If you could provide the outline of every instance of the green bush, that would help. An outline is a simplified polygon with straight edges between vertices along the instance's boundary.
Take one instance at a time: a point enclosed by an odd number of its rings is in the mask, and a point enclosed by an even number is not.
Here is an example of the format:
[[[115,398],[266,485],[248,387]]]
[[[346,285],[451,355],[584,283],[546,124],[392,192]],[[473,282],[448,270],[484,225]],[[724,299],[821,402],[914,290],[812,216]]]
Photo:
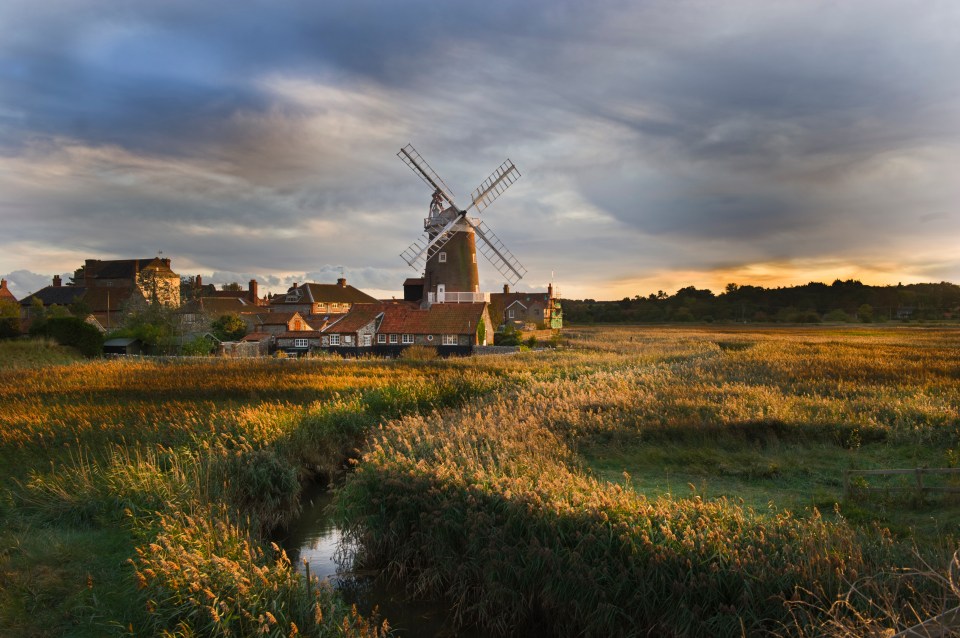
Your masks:
[[[6,339],[15,338],[21,335],[20,329],[19,319],[15,317],[0,317],[0,339]]]
[[[45,336],[54,338],[59,344],[77,348],[84,356],[91,357],[99,355],[102,351],[103,335],[94,327],[78,317],[67,316],[65,317],[52,317],[34,322],[31,326],[29,332],[31,336]]]

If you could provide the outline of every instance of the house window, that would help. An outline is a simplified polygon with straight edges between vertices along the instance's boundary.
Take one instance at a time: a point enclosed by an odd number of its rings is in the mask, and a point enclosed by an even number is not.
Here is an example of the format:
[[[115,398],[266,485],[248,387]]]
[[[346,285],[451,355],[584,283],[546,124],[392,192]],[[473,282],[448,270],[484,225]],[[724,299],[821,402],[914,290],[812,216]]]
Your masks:
[[[367,347],[372,345],[372,336],[369,334],[366,334],[362,335],[362,346]]]
[[[513,319],[515,316],[515,311],[512,309],[508,309],[508,318]]]
[[[438,255],[438,262],[441,263],[446,263],[447,259],[447,255],[445,251],[441,251]]]
[[[329,337],[325,334],[322,338],[321,342],[323,347],[325,347],[329,345]]]
[[[377,337],[377,343],[380,344],[385,344],[386,342],[386,335],[384,334],[378,334]]]
[[[294,341],[294,348],[308,348],[308,339],[302,338],[296,338]]]
[[[353,343],[353,336],[351,335],[345,335],[344,338],[344,344],[349,345]]]
[[[332,334],[331,336],[330,334],[330,345],[333,346],[339,346],[340,344],[340,335],[336,334]]]
[[[442,345],[447,346],[454,346],[458,345],[458,335],[443,335],[442,340]]]
[[[402,337],[402,344],[410,344],[414,343],[414,339],[412,334],[403,334]]]
[[[398,343],[398,335],[396,334],[390,334],[389,337],[389,343],[394,344]]]

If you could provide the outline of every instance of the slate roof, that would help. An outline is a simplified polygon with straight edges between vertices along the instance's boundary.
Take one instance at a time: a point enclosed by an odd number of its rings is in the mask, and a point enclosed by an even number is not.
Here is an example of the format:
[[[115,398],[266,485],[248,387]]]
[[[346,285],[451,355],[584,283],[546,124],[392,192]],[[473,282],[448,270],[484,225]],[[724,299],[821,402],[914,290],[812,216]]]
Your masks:
[[[375,319],[384,312],[382,305],[378,303],[372,304],[362,303],[364,304],[354,304],[348,313],[341,318],[325,328],[323,332],[342,334],[355,333]]]
[[[408,305],[388,305],[384,307],[384,316],[377,332],[391,334],[474,334],[482,317],[487,304],[481,303],[448,303],[434,304],[428,309],[415,308]]]
[[[350,285],[307,283],[297,287],[304,294],[298,302],[288,302],[292,304],[315,303],[374,303],[378,300]],[[271,303],[281,305],[285,303],[286,295],[281,295],[273,299]],[[294,289],[290,288],[287,294]]]
[[[172,271],[161,258],[153,257],[144,259],[108,260],[88,260],[82,269],[77,271],[77,275],[82,279],[84,270],[88,269],[87,276],[91,278],[104,279],[133,279],[137,272],[152,267],[161,271]]]
[[[498,324],[504,320],[504,310],[517,301],[521,301],[525,308],[529,308],[533,304],[542,304],[545,309],[549,304],[549,292],[513,292],[509,293],[493,293],[489,294],[490,312],[493,323]]]
[[[51,285],[37,291],[21,300],[20,304],[27,307],[31,306],[34,298],[38,298],[46,306],[55,305],[65,306],[73,303],[82,297],[87,290],[87,288],[80,286],[55,286]]]

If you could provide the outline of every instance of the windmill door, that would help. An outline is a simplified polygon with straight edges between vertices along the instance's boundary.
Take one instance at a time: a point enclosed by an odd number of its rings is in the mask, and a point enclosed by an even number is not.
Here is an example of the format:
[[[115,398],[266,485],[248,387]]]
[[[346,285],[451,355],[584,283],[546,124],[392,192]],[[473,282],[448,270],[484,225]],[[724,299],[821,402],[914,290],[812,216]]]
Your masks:
[[[437,303],[443,303],[445,295],[445,284],[437,284]]]

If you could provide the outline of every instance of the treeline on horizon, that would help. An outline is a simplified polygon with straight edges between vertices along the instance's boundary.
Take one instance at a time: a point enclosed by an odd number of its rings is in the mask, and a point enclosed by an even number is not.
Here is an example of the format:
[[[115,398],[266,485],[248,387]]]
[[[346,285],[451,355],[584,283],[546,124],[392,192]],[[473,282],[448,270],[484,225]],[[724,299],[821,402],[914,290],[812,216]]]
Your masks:
[[[576,323],[743,322],[771,322],[794,323],[912,321],[960,319],[960,286],[948,282],[881,286],[866,285],[856,280],[837,280],[830,284],[812,282],[801,286],[768,288],[730,283],[721,294],[691,286],[683,288],[672,295],[659,291],[646,297],[637,296],[616,301],[576,300],[562,299],[565,322]]]

